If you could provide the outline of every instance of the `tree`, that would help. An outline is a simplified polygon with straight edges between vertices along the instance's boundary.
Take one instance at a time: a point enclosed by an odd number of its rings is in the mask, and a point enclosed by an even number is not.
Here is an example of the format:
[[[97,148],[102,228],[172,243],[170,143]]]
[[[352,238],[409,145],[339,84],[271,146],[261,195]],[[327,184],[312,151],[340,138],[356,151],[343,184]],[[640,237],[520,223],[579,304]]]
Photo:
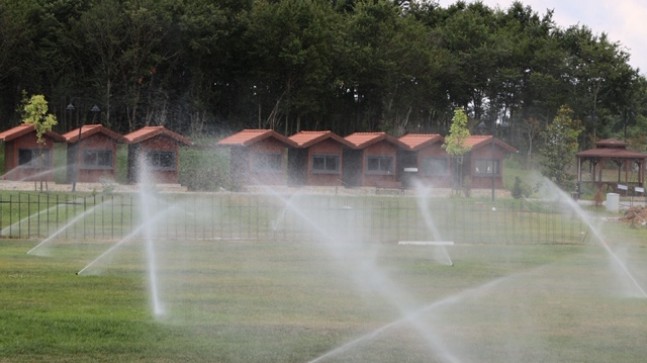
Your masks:
[[[47,132],[51,131],[53,127],[57,124],[57,118],[52,114],[48,113],[48,103],[43,95],[33,95],[30,100],[24,103],[23,112],[23,123],[31,125],[36,129],[37,143],[41,145],[45,145],[45,141],[43,137]]]
[[[543,174],[552,180],[559,186],[565,189],[572,188],[574,179],[573,174],[569,170],[575,159],[579,147],[578,138],[582,130],[580,122],[573,119],[573,110],[567,106],[562,106],[559,110],[553,121],[548,125],[542,134],[544,141],[541,164]]]
[[[454,174],[456,190],[459,190],[463,188],[463,155],[470,151],[471,147],[466,144],[466,140],[470,137],[470,133],[467,127],[468,118],[464,110],[460,108],[455,108],[449,134],[446,138],[442,146],[452,158],[454,162],[452,164],[454,167]]]
[[[48,113],[48,103],[43,95],[33,95],[29,101],[24,100],[23,113],[23,123],[33,126],[36,132],[36,138],[39,145],[38,152],[38,166],[47,167],[47,161],[43,153],[43,147],[46,143],[44,136],[47,132],[51,131],[53,127],[57,124],[57,118],[52,114]],[[41,179],[41,191],[43,185]]]

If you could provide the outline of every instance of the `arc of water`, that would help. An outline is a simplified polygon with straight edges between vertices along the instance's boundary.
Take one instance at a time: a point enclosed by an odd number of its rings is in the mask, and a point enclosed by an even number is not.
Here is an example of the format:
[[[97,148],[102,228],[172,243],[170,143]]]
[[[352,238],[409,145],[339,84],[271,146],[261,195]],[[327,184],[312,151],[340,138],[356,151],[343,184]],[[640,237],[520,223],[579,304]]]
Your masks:
[[[75,274],[80,275],[117,249],[122,245],[134,239],[137,235],[141,233],[147,223],[152,223],[158,221],[166,216],[176,208],[175,206],[169,206],[161,211],[153,217],[150,221],[142,223],[134,229],[127,235],[109,248],[89,263]]]
[[[419,194],[416,198],[417,205],[423,216],[424,221],[427,228],[432,235],[433,240],[437,241],[441,241],[442,239],[440,232],[435,223],[434,220],[429,211],[429,206],[430,187],[424,187],[420,182],[416,182],[416,189]]]
[[[361,264],[356,266],[355,277],[357,283],[361,285],[371,282],[381,294],[385,300],[401,312],[401,314],[406,316],[414,299],[408,294],[394,283],[381,271],[370,264]],[[327,243],[326,245],[340,246],[347,245],[344,243],[340,243],[330,230],[323,228],[310,217],[298,209],[294,204],[292,200],[287,200],[271,190],[269,195],[273,195],[283,202],[286,208],[292,212]],[[430,329],[421,322],[414,319],[405,320],[410,323],[422,337],[426,340],[433,352],[442,356],[450,361],[455,362],[453,354],[439,344],[435,336]],[[342,258],[344,254],[334,248],[328,248],[328,252],[332,254],[335,258]],[[370,277],[371,281],[367,281]]]
[[[469,297],[482,293],[482,291],[490,289],[503,282],[516,276],[527,272],[520,273],[502,277],[488,282],[479,286],[464,290],[459,293],[449,296],[425,306],[411,313],[405,315],[401,318],[391,322],[352,340],[308,362],[309,363],[317,363],[323,360],[347,351],[353,347],[365,342],[373,339],[390,329],[404,323],[416,322],[419,317],[441,307],[458,302]],[[448,353],[443,356],[444,361],[455,362],[461,362],[458,358]]]
[[[602,232],[593,224],[591,220],[581,207],[568,195],[547,178],[543,177],[543,183],[549,187],[551,192],[555,193],[561,200],[565,201],[570,209],[577,214],[578,218],[586,225],[591,233],[611,258],[614,263],[620,268],[622,272],[640,294],[642,298],[647,298],[647,291],[643,288],[624,262],[622,260],[609,245],[605,240]]]
[[[67,166],[59,166],[59,167],[47,169],[42,171],[35,174],[30,174],[16,181],[41,181],[32,179],[48,175],[53,174],[59,171],[67,168]],[[22,164],[12,169],[6,173],[0,176],[0,179],[5,179],[13,177],[13,175],[21,171],[22,170],[27,169],[31,167],[30,165],[26,165]],[[32,180],[27,180],[31,178]]]
[[[55,238],[71,227],[77,223],[82,220],[90,214],[96,209],[107,204],[112,203],[112,200],[108,201],[103,201],[99,204],[95,205],[82,213],[76,216],[62,227],[46,238],[27,252],[27,254],[32,254],[39,248]]]

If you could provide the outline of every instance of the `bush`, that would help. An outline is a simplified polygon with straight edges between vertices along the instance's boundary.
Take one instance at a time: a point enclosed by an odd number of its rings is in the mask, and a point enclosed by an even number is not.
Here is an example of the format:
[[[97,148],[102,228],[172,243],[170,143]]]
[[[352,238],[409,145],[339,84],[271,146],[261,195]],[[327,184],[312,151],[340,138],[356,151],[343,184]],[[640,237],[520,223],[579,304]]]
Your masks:
[[[216,191],[221,188],[230,189],[229,166],[229,158],[228,149],[191,147],[193,148],[182,148],[179,154],[180,162],[179,179],[179,183],[194,191]]]
[[[532,194],[532,190],[531,186],[524,182],[518,177],[515,177],[514,185],[513,186],[511,192],[513,198],[518,199],[522,198],[522,197],[526,198],[530,196]]]

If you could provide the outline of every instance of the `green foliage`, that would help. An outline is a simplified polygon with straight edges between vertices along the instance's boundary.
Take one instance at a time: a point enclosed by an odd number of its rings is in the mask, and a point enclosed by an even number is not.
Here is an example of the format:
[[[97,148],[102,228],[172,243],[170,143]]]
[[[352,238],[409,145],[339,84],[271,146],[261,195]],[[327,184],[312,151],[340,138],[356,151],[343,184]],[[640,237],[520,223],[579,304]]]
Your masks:
[[[228,189],[232,188],[229,177],[229,159],[228,150],[223,148],[219,149],[205,147],[203,148],[181,148],[179,155],[180,160],[179,183],[194,191],[217,191],[221,188]]]
[[[45,95],[60,123],[56,131],[65,132],[88,120],[87,110],[95,103],[101,107],[101,123],[123,134],[145,125],[162,124],[181,133],[218,132],[249,127],[269,127],[288,133],[304,129],[329,129],[341,135],[360,130],[384,130],[397,135],[412,131],[447,133],[455,106],[463,108],[470,119],[519,148],[532,151],[532,136],[519,131],[525,120],[536,119],[542,126],[550,121],[561,104],[570,104],[576,118],[582,120],[587,141],[627,131],[638,146],[645,133],[639,125],[647,115],[645,78],[629,65],[625,48],[581,24],[563,30],[555,25],[552,10],[541,14],[517,1],[506,9],[492,8],[478,2],[459,2],[443,7],[438,2],[375,0],[368,1],[284,0],[198,0],[80,1],[9,0],[0,2],[0,115],[10,125],[22,120],[16,110],[20,102],[20,89]],[[73,113],[64,108],[72,100],[77,103]],[[505,121],[506,128],[497,128],[497,121]]]
[[[459,190],[464,189],[465,196],[469,196],[471,185],[471,180],[463,180],[463,157],[465,153],[469,152],[471,148],[466,142],[470,135],[469,129],[467,127],[468,118],[463,109],[457,107],[454,111],[454,115],[450,129],[449,135],[446,136],[442,146],[453,159],[454,177],[454,189]]]
[[[456,108],[454,111],[454,117],[453,117],[449,133],[446,137],[442,146],[447,152],[450,155],[454,157],[458,157],[462,156],[472,148],[466,144],[466,140],[471,136],[467,124],[468,119],[464,110],[460,108]]]
[[[518,199],[523,198],[521,197],[528,198],[532,193],[532,187],[526,183],[522,181],[520,177],[515,177],[514,184],[511,191],[511,194],[513,198]]]
[[[40,145],[45,143],[43,135],[48,132],[57,124],[57,118],[52,114],[48,113],[48,104],[43,95],[33,95],[28,101],[24,100],[23,113],[23,123],[35,126],[37,141]]]
[[[571,169],[576,158],[576,154],[579,148],[578,138],[582,131],[582,128],[579,121],[573,119],[573,111],[567,106],[562,106],[559,110],[557,115],[552,122],[547,126],[542,135],[543,136],[544,144],[541,151],[542,155],[541,165],[543,174],[552,180],[562,188],[569,189],[573,187],[574,174]]]

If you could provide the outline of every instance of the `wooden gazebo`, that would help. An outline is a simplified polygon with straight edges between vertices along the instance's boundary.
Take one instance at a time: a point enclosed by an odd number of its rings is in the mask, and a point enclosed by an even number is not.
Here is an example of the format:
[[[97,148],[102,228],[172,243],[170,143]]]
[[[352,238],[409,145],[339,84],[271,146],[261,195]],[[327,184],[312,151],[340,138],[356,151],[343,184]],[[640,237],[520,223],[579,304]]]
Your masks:
[[[585,183],[590,183],[599,189],[610,190],[617,190],[626,192],[630,188],[643,188],[645,180],[645,170],[647,158],[647,154],[635,151],[628,150],[625,142],[615,139],[605,139],[597,142],[595,148],[582,151],[577,154],[577,181],[581,191],[581,185]]]

